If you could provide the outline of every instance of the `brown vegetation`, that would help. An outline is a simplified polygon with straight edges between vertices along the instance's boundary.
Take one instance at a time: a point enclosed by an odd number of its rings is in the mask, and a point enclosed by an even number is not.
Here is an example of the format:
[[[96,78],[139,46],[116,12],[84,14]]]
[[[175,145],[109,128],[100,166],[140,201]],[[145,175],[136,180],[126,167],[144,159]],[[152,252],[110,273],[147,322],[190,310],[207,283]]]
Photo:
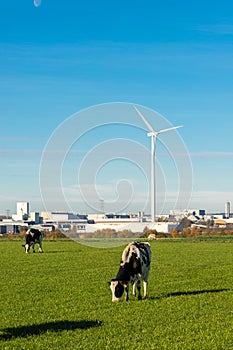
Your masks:
[[[156,230],[152,230],[145,227],[144,231],[135,233],[130,230],[117,231],[114,229],[108,228],[100,230],[90,233],[86,232],[80,235],[76,234],[74,235],[83,238],[147,238],[151,235],[153,235],[157,238],[181,238],[190,237],[227,236],[233,236],[233,228],[218,228],[208,227],[204,228],[198,227],[185,227],[181,230],[175,229],[169,233],[157,232]],[[49,240],[66,238],[73,237],[70,235],[66,235],[57,229],[51,232],[49,231],[44,231],[44,238]],[[19,234],[14,234],[10,233],[8,234],[4,234],[0,237],[3,239],[5,238],[12,239],[24,239],[26,233],[26,229],[22,229]]]
[[[186,237],[209,236],[220,236],[233,235],[233,229],[217,228],[201,228],[197,227],[189,228],[191,227],[187,227],[180,231],[176,230],[176,229],[171,232],[171,237],[175,238],[180,237]]]
[[[115,229],[107,228],[106,229],[98,230],[94,231],[96,232],[88,233],[82,233],[84,234],[80,235],[80,238],[123,238],[138,237],[142,236],[142,233],[135,233],[130,230],[128,230],[116,231]]]
[[[51,232],[47,230],[44,230],[44,238],[47,239],[53,239],[64,238],[68,238],[59,230],[57,229]],[[25,228],[20,231],[20,233],[14,234],[11,233],[5,234],[2,235],[1,238],[16,239],[24,239],[26,232]]]

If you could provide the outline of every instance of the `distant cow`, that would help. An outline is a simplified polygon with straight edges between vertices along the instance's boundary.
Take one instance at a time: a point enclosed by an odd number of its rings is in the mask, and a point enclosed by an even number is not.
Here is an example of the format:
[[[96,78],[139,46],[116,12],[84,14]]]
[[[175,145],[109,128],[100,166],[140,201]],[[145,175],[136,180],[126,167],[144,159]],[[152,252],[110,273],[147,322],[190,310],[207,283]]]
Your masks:
[[[29,228],[26,233],[25,237],[25,241],[26,241],[25,245],[21,245],[25,248],[25,252],[28,253],[29,253],[31,245],[34,253],[35,251],[34,245],[38,242],[39,246],[38,252],[41,253],[43,252],[42,247],[43,232],[40,231],[40,230],[33,228]]]
[[[124,250],[122,254],[122,258],[119,270],[115,279],[113,279],[109,282],[110,288],[112,292],[112,301],[117,302],[123,294],[125,289],[126,294],[125,297],[126,302],[129,298],[129,283],[133,284],[133,296],[136,296],[136,286],[138,291],[138,299],[141,300],[142,299],[141,292],[141,281],[143,281],[144,289],[144,293],[143,298],[146,298],[147,294],[147,286],[151,260],[151,251],[149,242],[144,242],[146,243],[136,241],[129,244]]]

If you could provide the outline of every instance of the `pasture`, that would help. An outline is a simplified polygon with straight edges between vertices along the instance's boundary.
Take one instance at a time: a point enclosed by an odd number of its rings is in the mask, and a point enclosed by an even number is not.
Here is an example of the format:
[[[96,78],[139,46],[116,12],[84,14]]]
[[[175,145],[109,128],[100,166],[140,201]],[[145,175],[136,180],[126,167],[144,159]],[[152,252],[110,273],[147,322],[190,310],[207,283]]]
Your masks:
[[[0,260],[1,268],[0,291],[0,349],[89,349],[138,349],[201,350],[206,349],[215,350],[233,350],[233,243],[220,241],[192,242],[183,240],[153,241],[151,247],[153,253],[148,289],[148,299],[140,301],[132,298],[127,302],[112,303],[110,290],[107,282],[116,275],[124,246],[107,249],[100,249],[85,246],[70,240],[43,241],[44,254],[33,253],[25,254],[20,241],[0,241]]]

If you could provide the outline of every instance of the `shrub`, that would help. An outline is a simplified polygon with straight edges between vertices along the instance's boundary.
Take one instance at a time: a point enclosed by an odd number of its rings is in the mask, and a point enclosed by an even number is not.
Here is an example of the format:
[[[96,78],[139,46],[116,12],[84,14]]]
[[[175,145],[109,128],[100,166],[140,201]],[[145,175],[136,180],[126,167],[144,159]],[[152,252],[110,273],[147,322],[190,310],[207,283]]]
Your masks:
[[[60,231],[60,230],[57,229],[51,232],[49,231],[45,231],[45,233],[44,237],[48,239],[55,239],[62,238],[66,238],[65,234]]]

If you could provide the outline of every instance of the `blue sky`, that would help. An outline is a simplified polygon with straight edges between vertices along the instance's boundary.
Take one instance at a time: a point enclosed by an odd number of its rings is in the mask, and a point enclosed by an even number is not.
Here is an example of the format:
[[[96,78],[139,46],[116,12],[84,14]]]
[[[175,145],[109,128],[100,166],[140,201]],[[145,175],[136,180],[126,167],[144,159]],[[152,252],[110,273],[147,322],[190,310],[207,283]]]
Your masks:
[[[200,207],[210,211],[224,211],[224,202],[233,200],[232,178],[233,170],[233,144],[232,140],[233,114],[233,5],[229,0],[220,2],[200,1],[191,2],[181,1],[119,1],[114,3],[107,1],[91,2],[42,0],[40,6],[36,7],[32,0],[22,1],[0,1],[0,107],[1,127],[0,150],[0,213],[5,214],[7,209],[14,213],[16,201],[30,201],[32,211],[45,209],[40,192],[40,168],[42,153],[54,132],[71,116],[94,105],[116,102],[134,103],[156,111],[167,119],[171,124],[184,126],[178,130],[190,156],[193,170],[193,189],[189,207]],[[143,136],[143,131],[134,127],[129,132],[126,126],[115,128],[110,126],[92,131],[73,145],[73,154],[67,156],[62,175],[66,196],[73,195],[71,209],[78,212],[91,211],[80,198],[78,178],[79,166],[90,150],[109,139],[120,137],[140,142],[146,149],[150,149],[150,139]],[[96,174],[95,181],[99,182],[100,198],[104,199],[106,211],[112,199],[115,184],[124,177],[135,188],[133,197],[124,211],[150,210],[147,202],[148,178],[135,170],[129,163],[121,164],[113,161]],[[162,210],[166,211],[174,207],[177,184],[173,184],[174,171],[161,145],[158,145],[157,154],[165,181],[158,179],[157,187],[166,181],[168,195]],[[67,204],[57,203],[55,199],[51,202],[55,209],[67,209]],[[151,124],[156,129],[158,120],[148,115]],[[85,187],[90,189],[90,183],[86,182]],[[114,122],[111,115],[108,123]],[[53,177],[52,168],[48,176]],[[76,195],[70,194],[76,188]],[[86,166],[87,175],[91,170]],[[79,157],[74,155],[79,149]]]

